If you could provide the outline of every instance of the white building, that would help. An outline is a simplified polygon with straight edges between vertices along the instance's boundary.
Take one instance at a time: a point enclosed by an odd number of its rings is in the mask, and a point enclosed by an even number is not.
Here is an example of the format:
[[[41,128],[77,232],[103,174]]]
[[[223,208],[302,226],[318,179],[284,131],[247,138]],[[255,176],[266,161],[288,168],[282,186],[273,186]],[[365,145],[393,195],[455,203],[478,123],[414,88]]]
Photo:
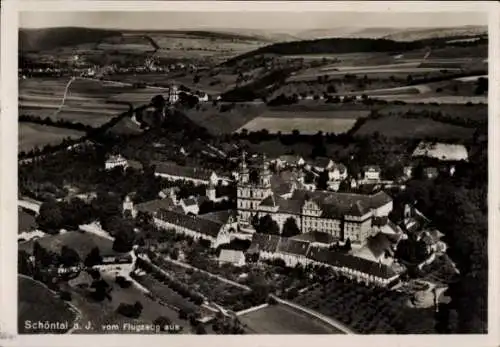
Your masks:
[[[245,265],[246,263],[245,256],[243,252],[241,251],[226,249],[222,249],[219,256],[218,261],[221,265],[227,263],[240,267]]]
[[[105,164],[105,168],[106,170],[110,170],[116,167],[120,167],[127,168],[128,166],[128,161],[124,157],[119,154],[118,155],[114,155],[109,157],[106,161]]]

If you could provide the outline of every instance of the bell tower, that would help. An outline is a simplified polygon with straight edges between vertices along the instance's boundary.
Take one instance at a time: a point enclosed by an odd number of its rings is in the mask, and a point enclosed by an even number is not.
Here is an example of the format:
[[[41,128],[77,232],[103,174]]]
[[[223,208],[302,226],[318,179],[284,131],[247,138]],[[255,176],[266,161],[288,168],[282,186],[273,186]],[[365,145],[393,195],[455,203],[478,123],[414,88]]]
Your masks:
[[[244,221],[248,221],[252,213],[253,204],[252,199],[252,186],[250,183],[250,172],[246,162],[246,154],[244,151],[242,154],[238,172],[237,191],[237,202],[238,216],[239,220]]]

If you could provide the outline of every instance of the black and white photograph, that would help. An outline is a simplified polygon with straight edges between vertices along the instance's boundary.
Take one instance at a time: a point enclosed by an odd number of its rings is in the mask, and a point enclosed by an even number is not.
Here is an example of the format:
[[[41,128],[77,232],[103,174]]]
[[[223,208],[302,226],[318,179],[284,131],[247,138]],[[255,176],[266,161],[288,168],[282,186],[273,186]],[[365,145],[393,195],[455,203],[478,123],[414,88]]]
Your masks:
[[[445,10],[407,11],[400,9],[364,11],[315,7],[309,11],[279,10],[182,10],[181,6],[142,10],[110,8],[85,11],[67,5],[56,10],[21,9],[17,14],[17,91],[17,230],[17,248],[10,252],[17,261],[16,307],[18,335],[305,335],[364,335],[487,335],[492,332],[488,296],[492,290],[489,270],[489,218],[488,101],[492,86],[489,68],[491,10],[484,4],[468,11]]]

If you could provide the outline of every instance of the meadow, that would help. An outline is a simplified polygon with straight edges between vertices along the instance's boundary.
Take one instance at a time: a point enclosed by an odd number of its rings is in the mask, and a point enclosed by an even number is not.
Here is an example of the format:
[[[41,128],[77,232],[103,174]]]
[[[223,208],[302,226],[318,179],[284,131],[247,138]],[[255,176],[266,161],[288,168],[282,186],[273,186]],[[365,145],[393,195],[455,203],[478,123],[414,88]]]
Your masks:
[[[354,126],[358,118],[367,117],[371,112],[367,110],[323,111],[307,111],[303,112],[297,111],[274,111],[270,110],[263,113],[242,126],[236,131],[241,132],[244,128],[248,131],[258,131],[266,128],[270,133],[275,133],[280,132],[284,134],[291,133],[296,130],[303,134],[315,134],[320,131],[324,133],[332,133],[339,134],[347,132]]]
[[[29,151],[36,147],[42,147],[49,144],[52,145],[57,145],[67,138],[74,139],[80,138],[86,134],[84,132],[73,130],[30,123],[26,123],[19,123],[18,144],[19,151]]]

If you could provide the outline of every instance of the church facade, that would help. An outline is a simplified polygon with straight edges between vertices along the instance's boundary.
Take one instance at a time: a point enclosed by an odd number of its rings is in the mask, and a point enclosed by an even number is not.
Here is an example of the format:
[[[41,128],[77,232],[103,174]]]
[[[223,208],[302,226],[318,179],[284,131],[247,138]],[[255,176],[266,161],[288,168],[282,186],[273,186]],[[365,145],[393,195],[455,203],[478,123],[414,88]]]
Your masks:
[[[256,175],[251,179],[250,170],[243,155],[239,170],[237,188],[237,205],[239,222],[243,224],[251,223],[255,216],[259,218],[268,215],[278,224],[281,233],[286,220],[292,218],[302,233],[317,231],[328,233],[341,242],[349,241],[355,244],[363,244],[368,237],[375,234],[377,229],[373,228],[375,220],[386,217],[392,211],[393,205],[392,198],[383,192],[369,195],[323,191],[311,191],[303,187],[303,175],[300,171],[290,182],[274,184],[277,180],[274,173],[270,170],[268,161],[264,157]],[[288,189],[283,190],[283,185],[287,185]]]

